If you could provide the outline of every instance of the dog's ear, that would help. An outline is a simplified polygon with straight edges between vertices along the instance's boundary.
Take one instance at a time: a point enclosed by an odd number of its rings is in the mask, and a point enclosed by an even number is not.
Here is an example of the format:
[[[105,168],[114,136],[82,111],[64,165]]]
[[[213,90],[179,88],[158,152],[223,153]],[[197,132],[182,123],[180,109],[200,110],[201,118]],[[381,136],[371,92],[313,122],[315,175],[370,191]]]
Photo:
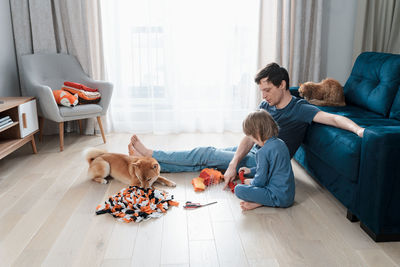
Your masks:
[[[140,166],[141,162],[139,159],[138,161],[130,163],[129,166],[128,170],[131,176],[135,173],[135,168]]]
[[[141,160],[140,159],[135,162],[130,163],[130,165],[134,166],[132,167],[137,167],[141,165]]]

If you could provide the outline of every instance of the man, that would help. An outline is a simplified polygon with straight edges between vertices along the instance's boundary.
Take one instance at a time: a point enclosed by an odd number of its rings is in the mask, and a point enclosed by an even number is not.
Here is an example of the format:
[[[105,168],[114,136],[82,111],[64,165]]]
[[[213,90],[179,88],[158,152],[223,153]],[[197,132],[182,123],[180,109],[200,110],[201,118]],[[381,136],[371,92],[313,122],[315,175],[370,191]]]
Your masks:
[[[308,125],[314,122],[333,126],[356,133],[359,137],[363,137],[364,128],[360,127],[348,118],[338,115],[328,113],[320,110],[303,99],[298,98],[291,95],[289,89],[289,76],[285,68],[281,67],[275,63],[271,63],[257,73],[255,81],[259,86],[264,101],[260,104],[259,108],[264,109],[271,114],[279,126],[279,133],[278,137],[284,141],[287,146],[292,158],[300,145],[306,132]],[[245,136],[241,141],[238,147],[223,149],[217,149],[213,147],[200,147],[187,151],[166,151],[154,150],[148,149],[140,140],[134,134],[128,147],[130,155],[145,156],[152,156],[160,163],[162,171],[170,172],[199,171],[204,168],[211,167],[226,170],[224,176],[225,183],[224,190],[229,182],[235,179],[238,169],[243,166],[250,168],[256,166],[255,155],[257,148],[254,143],[250,138]]]

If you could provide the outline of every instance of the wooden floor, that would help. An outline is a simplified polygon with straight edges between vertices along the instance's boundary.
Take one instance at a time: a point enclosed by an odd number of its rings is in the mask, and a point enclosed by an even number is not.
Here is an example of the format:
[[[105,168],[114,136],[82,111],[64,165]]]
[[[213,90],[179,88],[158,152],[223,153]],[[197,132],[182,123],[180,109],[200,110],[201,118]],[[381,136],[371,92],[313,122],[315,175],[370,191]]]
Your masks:
[[[190,182],[199,173],[181,173],[164,175],[177,182],[177,188],[167,189],[182,204],[178,207],[172,207],[163,217],[139,223],[120,223],[107,214],[96,217],[95,209],[106,197],[119,191],[125,185],[114,181],[105,186],[86,180],[87,165],[82,153],[85,148],[94,146],[114,152],[127,153],[128,134],[107,134],[107,144],[103,144],[100,136],[81,136],[68,133],[65,137],[65,150],[59,153],[58,136],[45,136],[43,142],[38,144],[38,155],[31,155],[31,147],[27,145],[0,161],[0,266],[182,266],[400,266],[400,243],[374,243],[361,229],[358,223],[351,223],[345,218],[346,209],[325,190],[316,183],[293,161],[296,180],[296,191],[295,206],[285,209],[263,207],[249,212],[241,212],[238,199],[229,191],[223,191],[221,185],[212,187],[201,193],[195,193]],[[145,135],[140,136],[145,143],[159,149],[183,149],[207,145],[222,147],[236,145],[242,137],[238,134],[184,134],[163,136]],[[217,204],[191,211],[183,210],[182,205],[186,200],[198,201],[203,203],[216,200]]]

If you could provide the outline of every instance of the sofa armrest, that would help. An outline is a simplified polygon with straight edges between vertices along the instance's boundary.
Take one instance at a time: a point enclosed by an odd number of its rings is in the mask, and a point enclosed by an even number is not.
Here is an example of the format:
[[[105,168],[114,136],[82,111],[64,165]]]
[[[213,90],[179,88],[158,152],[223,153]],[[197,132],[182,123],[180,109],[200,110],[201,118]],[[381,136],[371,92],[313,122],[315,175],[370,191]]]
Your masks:
[[[398,212],[400,207],[400,126],[378,126],[366,128],[362,139],[361,158],[356,206],[359,213],[358,216],[361,222],[377,235],[382,234],[400,233],[400,212]]]
[[[37,100],[39,108],[39,116],[58,122],[64,121],[60,114],[59,109],[51,89],[49,86],[35,83],[29,83],[29,87],[27,88],[27,92],[29,96],[34,96]]]
[[[108,109],[111,100],[113,89],[113,84],[109,82],[97,80],[94,80],[88,77],[85,77],[85,84],[89,87],[93,88],[97,88],[101,94],[101,100],[98,104],[103,107],[102,115],[105,115]]]
[[[298,97],[300,97],[299,94],[298,89],[300,88],[298,87],[291,87],[289,88],[291,95]]]

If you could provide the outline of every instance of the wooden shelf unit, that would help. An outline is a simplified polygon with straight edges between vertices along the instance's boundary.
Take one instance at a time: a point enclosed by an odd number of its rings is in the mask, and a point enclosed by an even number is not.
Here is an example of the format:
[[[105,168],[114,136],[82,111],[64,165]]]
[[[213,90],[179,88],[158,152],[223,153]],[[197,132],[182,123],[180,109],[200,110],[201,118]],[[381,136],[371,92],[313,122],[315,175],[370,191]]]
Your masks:
[[[38,130],[38,125],[36,105],[36,101],[34,97],[0,97],[0,118],[8,116],[12,119],[13,123],[6,127],[0,129],[0,160],[25,144],[31,142],[33,153],[37,153],[34,135]]]

